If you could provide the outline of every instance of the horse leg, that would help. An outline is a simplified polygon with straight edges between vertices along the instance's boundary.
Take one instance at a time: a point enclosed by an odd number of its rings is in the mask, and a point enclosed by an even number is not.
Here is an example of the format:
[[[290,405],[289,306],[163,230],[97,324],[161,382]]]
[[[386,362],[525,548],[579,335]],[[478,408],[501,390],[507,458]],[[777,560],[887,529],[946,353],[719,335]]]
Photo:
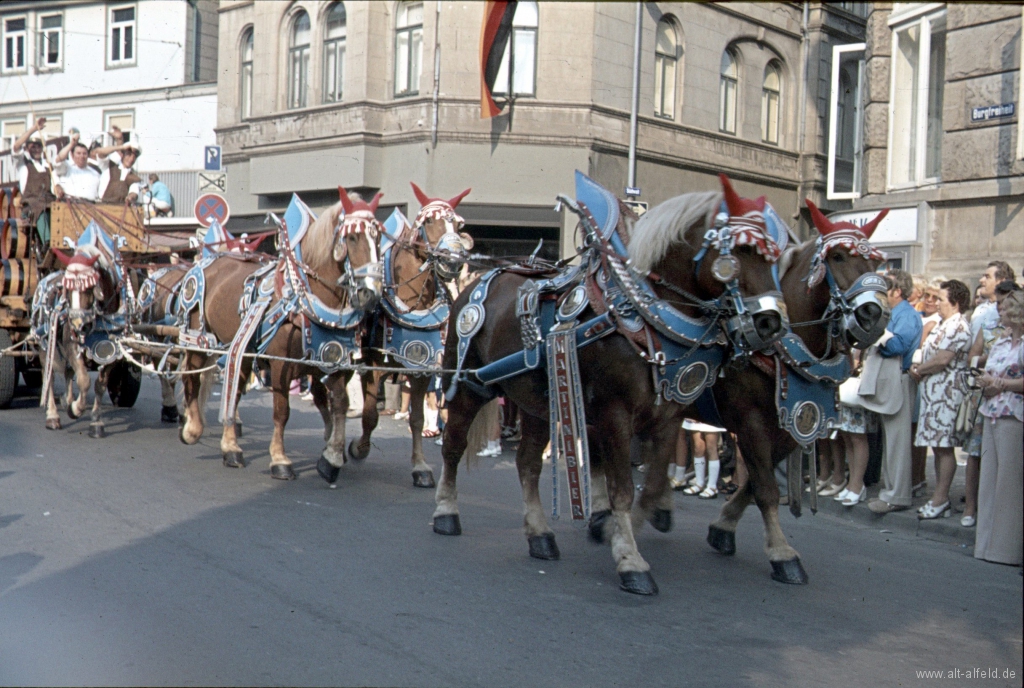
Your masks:
[[[475,416],[488,400],[478,397],[462,386],[449,405],[448,418],[443,435],[442,454],[443,462],[442,473],[435,495],[436,508],[433,515],[433,529],[435,533],[446,535],[461,535],[461,525],[457,497],[457,473],[459,463],[468,443],[467,436],[469,428]]]
[[[174,393],[174,383],[161,375],[160,379],[162,403],[161,414],[161,422],[170,423],[178,423],[179,415]]]
[[[808,578],[800,560],[799,553],[787,543],[785,535],[781,528],[778,511],[780,495],[779,488],[774,476],[774,462],[769,452],[765,450],[755,455],[753,447],[749,451],[744,447],[744,457],[756,457],[746,461],[749,474],[748,482],[753,498],[761,513],[765,530],[765,549],[772,567],[772,578],[779,582],[793,584],[807,584]]]
[[[611,510],[605,474],[605,459],[601,452],[601,441],[588,425],[588,443],[590,450],[591,476],[591,516],[588,526],[588,534],[591,541],[598,544],[605,544],[610,541],[611,517]]]
[[[521,411],[520,416],[522,437],[517,453],[516,462],[524,500],[524,527],[529,546],[530,557],[546,560],[557,560],[560,556],[554,534],[545,517],[539,494],[539,482],[543,467],[542,454],[548,438],[548,419],[536,418]]]
[[[56,401],[56,395],[52,378],[50,382],[47,386],[46,397],[41,401],[46,408],[46,416],[45,427],[50,430],[58,430],[62,427]],[[51,378],[55,376],[55,371],[51,370]]]
[[[336,482],[341,468],[347,460],[345,455],[346,419],[349,404],[346,387],[351,373],[335,373],[328,377],[326,384],[330,411],[332,418],[330,435],[326,440],[325,446],[317,465],[318,474],[326,481],[332,484]]]
[[[629,459],[629,446],[631,422],[630,413],[620,404],[611,402],[598,415],[595,425],[607,429],[602,441],[602,451],[606,464],[606,480],[613,521],[611,541],[613,556],[620,579],[620,589],[634,594],[651,595],[657,594],[658,588],[651,574],[649,565],[640,554],[635,541],[631,518],[634,490],[631,465]],[[674,441],[670,446],[674,448]]]
[[[242,449],[237,443],[237,439],[240,434],[240,425],[237,421],[237,409],[240,402],[243,386],[240,384],[236,393],[235,404],[235,411],[230,419],[223,419],[222,436],[220,446],[222,454],[222,462],[225,467],[236,468],[246,466]],[[240,367],[239,374],[242,381],[247,380],[251,370],[251,359],[245,359]],[[272,465],[272,476],[277,477],[274,473]]]
[[[206,373],[188,373],[203,367],[206,363],[206,357],[201,354],[187,354],[185,368],[186,374],[182,375],[183,397],[183,405],[185,416],[185,421],[179,429],[179,437],[182,442],[188,445],[195,444],[200,438],[203,432],[205,423],[203,398],[206,392],[203,388],[212,385],[212,380],[208,380]]]
[[[107,388],[107,384],[112,365],[105,365],[100,367],[97,376],[94,388],[94,402],[91,411],[91,420],[90,424],[89,437],[99,439],[105,437],[105,429],[101,413],[102,402],[103,395]]]
[[[377,394],[383,374],[382,371],[370,371],[361,375],[364,398],[364,404],[361,418],[362,434],[358,440],[353,440],[348,449],[349,456],[355,460],[364,460],[369,454],[371,447],[371,436],[379,421],[377,406],[378,398]]]
[[[72,358],[75,375],[75,378],[78,389],[78,395],[74,399],[69,406],[68,411],[69,416],[73,419],[77,419],[84,414],[87,403],[88,390],[91,385],[90,375],[85,360],[84,355],[78,354]]]
[[[435,488],[435,479],[431,468],[426,462],[423,450],[424,400],[431,378],[424,376],[417,376],[409,378],[411,391],[409,423],[412,434],[412,474],[414,487]]]
[[[710,524],[707,539],[708,544],[720,553],[729,556],[734,555],[736,550],[735,541],[735,535],[739,521],[747,507],[753,499],[753,492],[750,481],[748,480],[741,485],[730,499],[723,505],[718,520]]]
[[[313,397],[313,401],[315,406],[319,412],[324,423],[324,441],[326,442],[330,437],[333,430],[334,417],[331,413],[328,390],[318,377],[314,375],[311,383],[310,390]]]
[[[648,520],[658,532],[670,532],[672,525],[672,512],[674,508],[674,497],[668,487],[667,469],[674,459],[675,439],[680,431],[678,427],[675,431],[667,429],[664,436],[672,435],[671,439],[665,439],[673,448],[673,452],[661,451],[658,442],[648,438],[641,440],[641,453],[647,463],[647,470],[642,491],[637,506],[633,511],[633,529],[637,533]]]

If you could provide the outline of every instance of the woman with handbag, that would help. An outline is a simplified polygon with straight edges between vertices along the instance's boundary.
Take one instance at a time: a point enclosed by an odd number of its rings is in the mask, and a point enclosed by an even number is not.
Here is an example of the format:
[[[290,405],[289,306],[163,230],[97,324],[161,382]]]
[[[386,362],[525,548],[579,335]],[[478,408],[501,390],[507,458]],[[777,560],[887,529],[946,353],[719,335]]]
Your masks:
[[[866,433],[877,430],[877,415],[863,407],[860,403],[857,391],[860,385],[860,364],[855,358],[856,374],[846,381],[840,388],[840,421],[838,429],[849,471],[849,477],[843,488],[836,489],[834,473],[831,487],[821,492],[823,496],[832,495],[834,500],[839,502],[844,506],[850,507],[866,500],[867,492],[864,482],[864,477],[869,461],[869,447]]]
[[[985,423],[978,500],[978,528],[974,556],[979,559],[1020,566],[1024,550],[1024,420],[1024,339],[1024,292],[1016,291],[1007,295],[998,305],[1001,325],[1005,328],[1005,335],[993,343],[985,368],[985,373],[979,380],[984,398],[980,411]]]
[[[947,280],[940,285],[938,309],[942,322],[931,331],[924,347],[923,363],[911,365],[910,376],[919,383],[921,391],[921,408],[914,445],[921,447],[931,447],[934,455],[937,483],[931,499],[919,510],[918,517],[923,520],[950,516],[949,489],[956,470],[954,448],[958,445],[954,436],[955,424],[963,394],[956,380],[956,373],[966,366],[966,355],[972,343],[969,324],[962,314],[971,304],[971,293],[967,286],[959,280]]]

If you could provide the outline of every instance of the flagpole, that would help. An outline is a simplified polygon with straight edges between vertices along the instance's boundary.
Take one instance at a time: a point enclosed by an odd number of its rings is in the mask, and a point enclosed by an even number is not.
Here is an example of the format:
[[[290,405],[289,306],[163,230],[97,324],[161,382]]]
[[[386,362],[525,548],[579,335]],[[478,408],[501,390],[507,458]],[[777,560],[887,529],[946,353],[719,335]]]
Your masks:
[[[628,179],[627,186],[632,188],[636,186],[636,157],[639,101],[642,28],[642,18],[643,2],[636,2],[634,51],[632,93],[632,105],[630,119],[630,137],[628,159]]]

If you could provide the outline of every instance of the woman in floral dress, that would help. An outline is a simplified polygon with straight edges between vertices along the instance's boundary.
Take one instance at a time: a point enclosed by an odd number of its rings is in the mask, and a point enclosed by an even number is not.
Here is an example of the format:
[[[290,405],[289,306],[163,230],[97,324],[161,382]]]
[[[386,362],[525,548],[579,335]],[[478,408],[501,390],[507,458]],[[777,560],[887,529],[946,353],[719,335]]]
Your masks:
[[[931,331],[924,347],[922,363],[911,365],[910,374],[919,383],[921,391],[921,405],[914,445],[922,447],[931,447],[934,455],[937,483],[931,499],[919,510],[919,518],[931,519],[949,515],[950,507],[948,492],[956,470],[954,430],[956,418],[963,395],[955,374],[966,366],[966,357],[972,343],[969,325],[963,313],[971,304],[971,293],[967,286],[958,280],[947,280],[940,285],[938,306],[942,322]]]

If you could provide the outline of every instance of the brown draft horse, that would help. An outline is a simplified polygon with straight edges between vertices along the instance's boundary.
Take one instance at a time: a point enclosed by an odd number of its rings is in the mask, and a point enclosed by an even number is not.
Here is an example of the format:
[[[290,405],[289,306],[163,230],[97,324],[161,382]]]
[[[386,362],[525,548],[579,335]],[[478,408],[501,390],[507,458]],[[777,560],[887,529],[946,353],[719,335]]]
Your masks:
[[[803,584],[808,580],[798,553],[787,541],[779,520],[780,490],[774,474],[774,467],[799,447],[797,442],[779,423],[775,398],[775,379],[747,361],[730,365],[712,390],[724,427],[735,434],[750,476],[724,506],[718,520],[709,527],[708,543],[724,555],[735,554],[735,534],[738,522],[747,506],[754,500],[761,512],[765,533],[765,549],[773,569],[772,578],[783,583]],[[849,350],[847,343],[838,337],[830,337],[828,323],[799,326],[822,319],[832,299],[826,281],[809,280],[819,244],[812,239],[787,250],[780,261],[781,285],[794,331],[816,357]],[[856,250],[854,246],[838,244],[826,251],[824,261],[842,293],[862,275],[875,271],[880,263],[879,255]],[[672,492],[667,489],[667,462],[662,462],[660,454],[652,452],[648,455],[658,458],[650,464],[634,523],[640,525],[659,509],[672,509]],[[877,217],[861,229],[864,245],[884,214]],[[824,234],[827,221],[810,203],[817,228]],[[692,407],[685,415],[693,418],[701,414]],[[706,422],[718,422],[711,418],[701,418]],[[661,530],[668,530],[669,522]]]
[[[52,292],[44,309],[43,318],[55,308],[67,308],[66,313],[48,336],[57,338],[54,362],[45,381],[41,403],[46,409],[45,427],[52,430],[61,429],[61,423],[56,403],[53,379],[59,366],[64,369],[67,413],[74,420],[85,413],[91,380],[89,371],[90,361],[99,367],[95,382],[89,436],[95,438],[105,437],[101,403],[111,371],[118,360],[116,344],[108,338],[103,338],[88,349],[86,338],[95,331],[102,330],[106,317],[116,317],[122,305],[120,268],[116,265],[116,248],[105,232],[92,223],[87,229],[71,257],[67,258],[59,251],[52,252],[66,265],[60,280],[60,293]],[[78,395],[72,399],[72,373],[78,388]]]
[[[311,224],[299,243],[303,264],[298,267],[308,276],[309,292],[328,309],[341,310],[351,301],[354,288],[371,295],[368,307],[372,307],[382,294],[379,277],[366,276],[356,285],[342,286],[344,275],[378,264],[376,242],[381,228],[373,215],[380,198],[380,193],[369,203],[351,200],[345,190],[339,186],[340,200]],[[345,422],[348,400],[345,388],[352,371],[333,372],[324,377],[321,369],[310,365],[274,359],[269,364],[273,405],[274,432],[269,447],[271,476],[278,479],[295,479],[295,474],[284,447],[283,433],[290,414],[289,391],[292,380],[304,375],[312,375],[311,392],[325,424],[325,446],[321,458],[336,469],[344,464]],[[206,269],[205,321],[200,324],[198,308],[187,314],[188,326],[194,330],[202,327],[223,342],[231,342],[241,324],[238,306],[246,279],[262,265],[225,254],[217,257]],[[184,375],[183,380],[185,421],[178,436],[186,445],[199,441],[204,426],[204,411],[200,375]],[[268,356],[298,360],[304,358],[303,329],[297,317],[288,317],[275,334],[266,351]],[[237,440],[235,423],[224,423],[221,444],[223,463],[229,467],[244,467],[245,461]],[[220,354],[188,352],[184,370],[198,370],[215,361]],[[252,359],[246,357],[241,368],[241,380],[247,380],[252,368]],[[283,272],[288,257],[282,255],[276,267]],[[281,297],[279,289],[270,307]]]
[[[443,280],[452,278],[445,270],[448,265],[434,257],[446,253],[442,238],[456,239],[458,245],[467,250],[473,247],[472,239],[461,231],[466,223],[454,210],[469,192],[470,188],[448,200],[428,197],[414,182],[412,187],[421,207],[413,223],[404,227],[390,250],[390,274],[385,274],[384,298],[395,309],[406,314],[422,312],[435,306],[438,297],[450,302],[446,294],[438,291],[446,289]],[[434,475],[424,456],[422,431],[424,422],[423,402],[432,376],[414,373],[412,368],[407,375],[411,391],[410,398],[409,427],[412,434],[412,475],[414,487],[435,488]],[[348,446],[349,456],[357,461],[368,457],[371,446],[371,436],[379,421],[377,406],[380,381],[387,373],[381,370],[370,370],[361,376],[364,401],[362,416],[362,435]],[[384,352],[384,329],[392,324],[382,304],[370,320],[370,331],[363,352],[363,362],[372,367],[387,367]]]
[[[626,337],[615,333],[578,350],[578,361],[593,456],[599,453],[606,465],[605,477],[612,510],[612,550],[622,590],[637,594],[654,595],[658,591],[648,564],[638,551],[630,515],[635,493],[628,445],[635,434],[663,455],[657,459],[666,464],[673,452],[684,409],[679,404],[659,403],[648,362],[642,360]],[[638,221],[629,244],[631,259],[643,252],[648,262],[643,268],[659,273],[666,283],[708,301],[723,295],[724,285],[714,277],[711,267],[719,252],[713,248],[695,272],[695,259],[707,230],[713,227],[724,196],[719,192],[685,194],[655,208]],[[531,557],[557,560],[559,552],[541,505],[538,484],[542,468],[542,452],[548,440],[548,374],[541,369],[503,380],[493,387],[520,407],[522,438],[516,458],[525,511],[524,524]],[[433,530],[441,535],[461,534],[456,482],[459,460],[466,448],[468,426],[487,399],[475,393],[469,384],[460,384],[449,406],[442,450],[443,470],[436,494]],[[495,277],[485,301],[487,318],[470,344],[463,368],[474,369],[523,349],[522,329],[516,314],[517,292],[527,278],[507,271]],[[744,297],[775,291],[770,263],[750,245],[735,247],[740,292]],[[453,307],[444,359],[445,370],[456,368],[458,337],[455,325],[474,288],[470,284]],[[656,294],[695,317],[698,311],[680,303],[674,292],[658,285]],[[595,311],[588,306],[579,320],[595,317]],[[450,385],[451,374],[445,374],[445,389]]]

